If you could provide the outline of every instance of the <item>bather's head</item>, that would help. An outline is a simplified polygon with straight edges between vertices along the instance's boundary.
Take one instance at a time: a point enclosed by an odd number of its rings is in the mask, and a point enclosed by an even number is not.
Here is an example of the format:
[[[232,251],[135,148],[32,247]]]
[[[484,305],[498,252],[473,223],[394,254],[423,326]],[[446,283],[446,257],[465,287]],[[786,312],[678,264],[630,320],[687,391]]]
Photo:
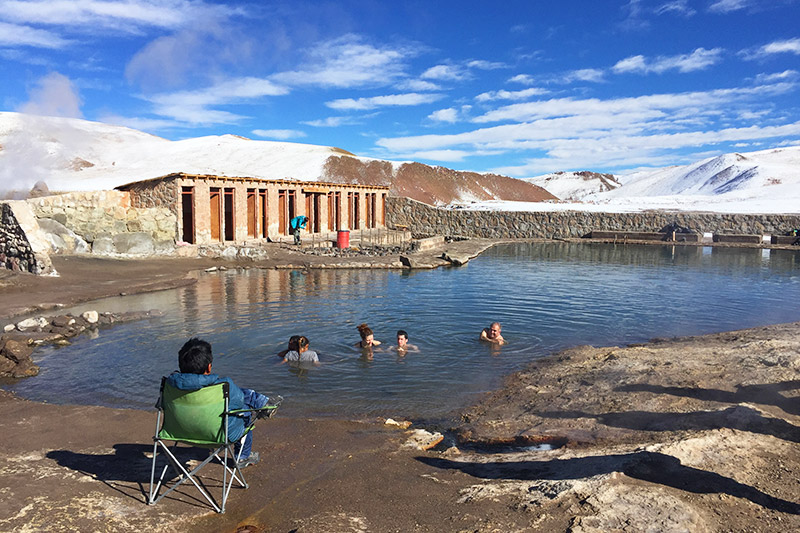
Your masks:
[[[373,335],[373,331],[371,330],[365,322],[357,327],[359,333],[362,340],[362,345],[368,345],[366,346],[372,345],[374,339]]]

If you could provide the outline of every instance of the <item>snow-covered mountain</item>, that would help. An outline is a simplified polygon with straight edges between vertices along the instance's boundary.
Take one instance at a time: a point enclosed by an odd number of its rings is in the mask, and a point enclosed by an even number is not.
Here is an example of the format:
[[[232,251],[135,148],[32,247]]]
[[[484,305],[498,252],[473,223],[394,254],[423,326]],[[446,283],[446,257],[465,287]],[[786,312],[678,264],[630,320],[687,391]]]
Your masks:
[[[179,172],[227,176],[310,181],[352,182],[391,186],[394,192],[433,204],[492,199],[538,201],[554,198],[542,189],[509,177],[451,170],[414,163],[385,161],[360,157],[339,148],[296,143],[253,140],[233,135],[211,136],[172,141],[128,128],[76,119],[45,117],[0,111],[0,199],[3,191],[30,191],[36,182],[44,182],[51,191],[108,190],[120,185]]]
[[[657,209],[744,213],[800,213],[800,145],[746,153],[732,153],[706,159],[690,165],[640,171],[618,176],[588,172],[560,172],[526,179],[531,183],[541,186],[565,202],[549,206],[524,205],[505,202],[484,202],[475,207],[483,209],[526,210],[544,209],[551,210],[574,209],[617,212]]]
[[[213,136],[172,141],[124,127],[74,119],[35,116],[0,111],[0,199],[5,191],[30,191],[36,182],[43,181],[51,191],[100,190],[176,172],[308,181],[348,182],[391,186],[391,192],[436,205],[451,205],[473,209],[510,210],[585,210],[617,212],[656,209],[753,213],[800,213],[800,145],[748,153],[725,154],[688,165],[641,171],[619,176],[589,172],[560,172],[522,180],[497,175],[462,171],[410,162],[396,162],[360,157],[339,148],[296,143],[253,140],[231,135]]]
[[[570,201],[580,201],[590,195],[615,189],[621,185],[613,174],[604,174],[587,171],[569,172],[562,172],[557,172],[530,178],[523,178],[523,180],[543,188],[561,200]]]

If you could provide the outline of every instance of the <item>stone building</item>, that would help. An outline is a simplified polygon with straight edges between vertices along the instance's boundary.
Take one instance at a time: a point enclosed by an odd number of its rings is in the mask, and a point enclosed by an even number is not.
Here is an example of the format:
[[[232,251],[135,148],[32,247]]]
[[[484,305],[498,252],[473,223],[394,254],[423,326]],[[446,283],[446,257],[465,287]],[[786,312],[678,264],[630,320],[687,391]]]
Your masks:
[[[191,244],[210,244],[218,242],[242,242],[250,240],[266,240],[279,241],[283,237],[290,235],[289,222],[294,216],[303,215],[308,217],[307,232],[326,238],[328,233],[340,230],[357,230],[386,228],[386,199],[389,187],[381,186],[217,176],[174,173],[161,177],[127,184],[116,188],[130,194],[131,206],[136,208],[163,207],[170,209],[178,217],[176,240]]]

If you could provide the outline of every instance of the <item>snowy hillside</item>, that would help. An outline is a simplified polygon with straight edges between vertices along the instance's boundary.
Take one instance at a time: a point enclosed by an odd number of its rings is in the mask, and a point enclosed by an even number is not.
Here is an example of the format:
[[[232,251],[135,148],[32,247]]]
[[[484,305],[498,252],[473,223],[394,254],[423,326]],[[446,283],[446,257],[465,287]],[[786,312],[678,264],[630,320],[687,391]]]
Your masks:
[[[528,211],[583,210],[617,212],[632,212],[652,209],[741,213],[800,213],[800,145],[754,152],[726,154],[700,161],[691,165],[670,167],[617,176],[587,172],[560,172],[525,180],[542,187],[564,201],[560,203],[532,204],[517,202],[486,201],[467,206],[472,209],[489,210],[523,210]],[[615,181],[621,185],[612,188]]]
[[[178,141],[171,141],[132,129],[75,119],[40,117],[15,113],[0,113],[0,183],[3,189],[29,190],[35,181],[42,180],[54,191],[111,189],[119,185],[176,172],[300,180],[318,180],[327,157],[346,153],[329,147],[292,143],[250,140],[230,135],[194,138]]]
[[[204,137],[172,141],[127,128],[89,121],[0,112],[0,198],[4,191],[29,191],[37,181],[44,181],[51,191],[100,190],[176,172],[308,181],[332,181],[391,186],[391,192],[435,205],[449,204],[463,208],[497,210],[584,210],[626,212],[654,209],[752,213],[800,213],[800,145],[748,153],[725,154],[690,165],[643,171],[619,176],[589,172],[560,172],[521,180],[495,175],[460,171],[414,163],[399,163],[359,157],[337,148],[295,143],[251,140],[231,135]],[[563,201],[554,203],[553,196]]]
[[[592,194],[612,190],[621,185],[613,174],[603,174],[585,171],[578,172],[557,172],[531,178],[523,178],[523,180],[543,188],[561,200],[570,201],[579,201]]]
[[[339,148],[296,143],[253,140],[231,135],[203,137],[172,141],[127,128],[82,120],[36,116],[0,111],[0,199],[13,190],[16,197],[23,197],[40,180],[52,191],[107,190],[125,184],[178,172],[239,177],[388,185],[392,193],[410,197],[423,202],[440,205],[455,201],[502,199],[534,202],[553,198],[541,188],[509,177],[453,170],[416,163],[394,162],[359,157]]]

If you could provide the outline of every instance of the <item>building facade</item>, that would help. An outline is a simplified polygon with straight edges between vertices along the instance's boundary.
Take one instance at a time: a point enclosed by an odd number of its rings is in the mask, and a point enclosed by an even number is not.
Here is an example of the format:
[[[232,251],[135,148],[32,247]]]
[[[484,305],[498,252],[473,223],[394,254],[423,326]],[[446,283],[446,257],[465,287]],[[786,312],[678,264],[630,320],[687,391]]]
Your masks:
[[[232,177],[176,173],[161,177],[132,183],[116,188],[130,193],[132,207],[166,207],[176,214],[178,221],[176,240],[191,244],[210,244],[220,242],[242,242],[252,240],[265,240],[278,241],[290,235],[289,222],[295,216],[304,215],[309,218],[305,231],[326,238],[329,233],[341,230],[359,230],[386,227],[386,199],[389,187],[364,185]]]

